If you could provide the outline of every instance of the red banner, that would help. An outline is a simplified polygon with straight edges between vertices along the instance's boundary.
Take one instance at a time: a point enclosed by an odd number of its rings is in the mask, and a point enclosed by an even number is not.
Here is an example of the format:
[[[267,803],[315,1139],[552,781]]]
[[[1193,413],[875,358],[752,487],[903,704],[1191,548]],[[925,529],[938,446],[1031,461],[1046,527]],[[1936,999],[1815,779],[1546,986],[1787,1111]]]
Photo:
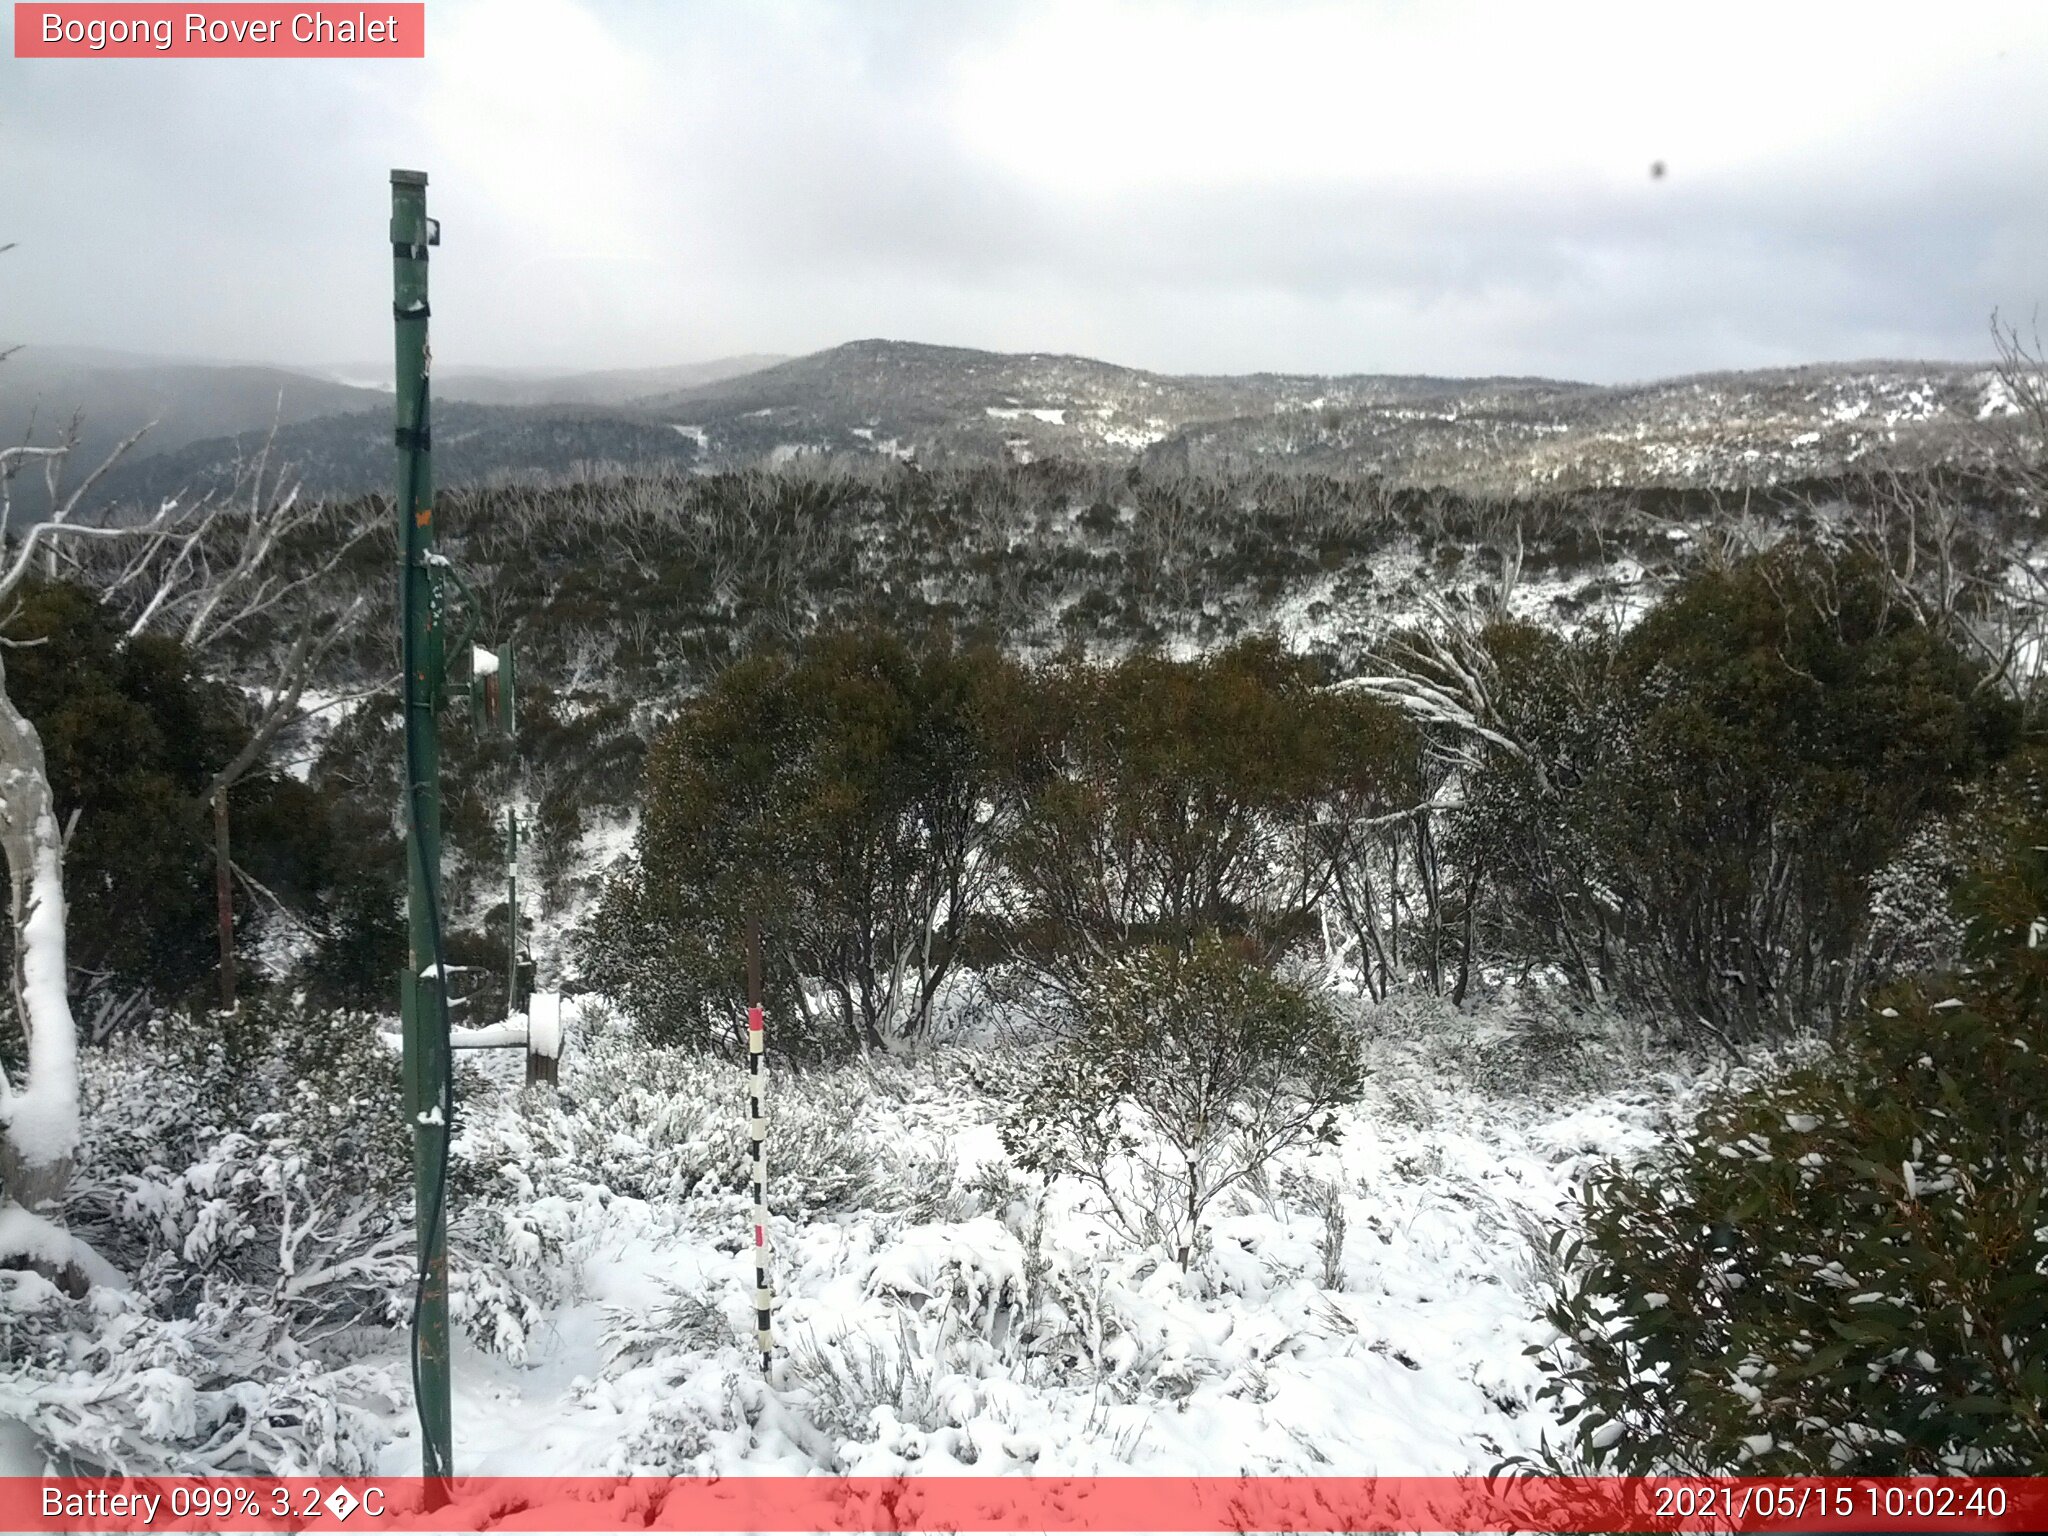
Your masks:
[[[11,1532],[543,1530],[565,1532],[620,1530],[791,1532],[1352,1532],[1356,1531],[1857,1532],[2015,1532],[2048,1530],[2048,1479],[1826,1479],[965,1477],[462,1478],[437,1486],[418,1478],[0,1479],[0,1528]]]
[[[204,3],[195,5],[98,3],[14,4],[14,55],[19,58],[163,58],[188,57],[340,58],[345,57],[423,58],[425,49],[425,3],[363,3],[303,5],[264,3]]]

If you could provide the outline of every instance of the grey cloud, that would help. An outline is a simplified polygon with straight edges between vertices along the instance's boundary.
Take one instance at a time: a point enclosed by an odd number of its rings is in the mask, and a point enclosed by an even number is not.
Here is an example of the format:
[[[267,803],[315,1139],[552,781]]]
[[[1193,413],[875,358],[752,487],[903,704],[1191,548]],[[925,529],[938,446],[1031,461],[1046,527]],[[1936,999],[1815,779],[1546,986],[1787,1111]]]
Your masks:
[[[955,62],[1033,23],[1031,6],[861,3],[598,8],[595,17],[648,64],[645,105],[602,144],[606,215],[630,226],[617,244],[535,237],[536,200],[574,212],[579,188],[538,187],[515,194],[437,173],[434,197],[451,233],[436,279],[443,348],[486,362],[600,367],[819,346],[870,333],[994,347],[1072,351],[1187,372],[1280,369],[1549,373],[1601,380],[1872,353],[1981,357],[1991,308],[2026,311],[2041,295],[2048,112],[2012,69],[1906,99],[1880,125],[1731,170],[1673,160],[1668,178],[1651,181],[1652,133],[1617,121],[1611,168],[1534,177],[1470,165],[1436,183],[1225,178],[1090,190],[994,164],[958,135],[945,96]],[[308,362],[380,357],[382,171],[437,155],[434,121],[404,82],[452,78],[405,65],[0,62],[0,176],[13,194],[0,236],[22,244],[0,264],[1,331],[43,340]],[[2042,26],[2013,47],[2038,60]]]

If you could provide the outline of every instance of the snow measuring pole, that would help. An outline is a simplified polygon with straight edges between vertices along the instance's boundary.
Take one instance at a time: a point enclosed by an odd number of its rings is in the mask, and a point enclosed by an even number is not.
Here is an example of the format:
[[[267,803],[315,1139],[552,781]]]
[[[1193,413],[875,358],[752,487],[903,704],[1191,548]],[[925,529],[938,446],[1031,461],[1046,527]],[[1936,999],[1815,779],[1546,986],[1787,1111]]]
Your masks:
[[[411,1336],[412,1372],[422,1440],[422,1475],[435,1480],[453,1475],[447,1246],[448,1145],[453,1111],[452,1062],[439,904],[441,803],[437,709],[443,701],[447,649],[433,547],[433,489],[428,384],[428,247],[438,244],[438,226],[426,216],[426,173],[393,169],[390,176],[396,366],[397,497],[407,838],[409,962],[401,983],[405,1100],[413,1131],[418,1263]]]
[[[771,1275],[772,1256],[769,1244],[765,1173],[765,1014],[763,1005],[759,921],[750,917],[746,929],[747,1014],[749,1126],[753,1204],[753,1243],[755,1266],[755,1294],[756,1338],[764,1378],[771,1373],[773,1353],[772,1315],[774,1302]]]

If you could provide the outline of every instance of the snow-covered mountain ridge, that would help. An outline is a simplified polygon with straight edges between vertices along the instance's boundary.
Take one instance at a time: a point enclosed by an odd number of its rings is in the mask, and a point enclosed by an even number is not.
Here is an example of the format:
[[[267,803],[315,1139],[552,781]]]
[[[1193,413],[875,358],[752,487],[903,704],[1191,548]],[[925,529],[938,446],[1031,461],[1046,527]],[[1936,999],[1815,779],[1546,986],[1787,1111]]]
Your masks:
[[[1140,461],[1209,471],[1286,463],[1334,473],[1377,473],[1401,482],[1497,489],[1637,485],[1743,485],[1839,471],[1877,453],[1918,463],[1973,457],[1982,450],[1983,427],[2013,407],[1989,366],[1878,362],[1708,375],[1617,387],[1537,379],[1354,375],[1169,376],[1052,354],[1002,354],[866,340],[694,390],[637,402],[690,436],[711,463],[878,451],[934,459]]]
[[[1873,362],[1725,373],[1615,386],[1526,378],[1453,379],[1399,374],[1172,376],[1057,353],[1010,354],[870,339],[668,392],[621,398],[624,376],[605,376],[613,393],[601,398],[579,383],[549,401],[547,381],[521,385],[522,393],[474,394],[457,383],[437,414],[437,477],[449,486],[508,477],[581,477],[593,466],[679,465],[698,470],[883,458],[933,467],[1066,460],[1086,465],[1210,473],[1283,468],[1498,495],[1615,487],[1747,487],[1836,474],[1868,464],[1981,464],[2001,451],[1997,430],[2017,408],[1991,365]],[[315,495],[379,490],[390,474],[387,408],[285,422],[277,446]],[[272,425],[270,410],[227,436],[136,459],[108,478],[109,493],[143,502],[224,476]]]

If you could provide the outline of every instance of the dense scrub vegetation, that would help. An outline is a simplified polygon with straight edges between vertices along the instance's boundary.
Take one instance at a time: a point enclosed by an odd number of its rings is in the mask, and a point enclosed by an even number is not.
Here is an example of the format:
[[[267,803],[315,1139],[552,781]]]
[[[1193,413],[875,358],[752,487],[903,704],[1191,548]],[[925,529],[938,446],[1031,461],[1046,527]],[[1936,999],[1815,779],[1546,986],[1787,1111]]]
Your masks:
[[[795,1052],[861,1050],[929,1035],[949,974],[1028,1004],[1054,1044],[1005,1135],[1024,1165],[1088,1182],[1118,1229],[1186,1258],[1209,1200],[1306,1136],[1356,1089],[1352,1038],[1320,1012],[1319,981],[1346,972],[1375,998],[1532,982],[1653,1019],[1667,1038],[1729,1051],[1820,1035],[1833,1051],[1720,1097],[1647,1168],[1611,1172],[1591,1189],[1584,1239],[1554,1258],[1554,1395],[1581,1427],[1569,1456],[1626,1470],[2032,1471],[2043,1467],[2039,1079],[2041,766],[2021,745],[2028,702],[1908,600],[1877,550],[1800,539],[1685,575],[1640,624],[1563,633],[1471,607],[1386,639],[1351,677],[1256,639],[1183,662],[1140,648],[1106,661],[1070,651],[1035,663],[868,624],[834,629],[728,671],[683,709],[653,749],[642,838],[594,927],[593,972],[683,1044],[729,1029],[741,924],[758,914],[784,955],[777,1014],[806,1019]]]
[[[446,762],[450,960],[482,967],[465,1022],[502,1013],[502,808],[521,809],[529,899],[552,927],[583,920],[553,979],[611,996],[627,1019],[589,1037],[592,1108],[530,1105],[469,1129],[458,1166],[457,1313],[478,1343],[518,1358],[570,1283],[559,1260],[598,1204],[739,1191],[746,1152],[726,1115],[747,922],[761,924],[775,1049],[796,1066],[778,1199],[803,1212],[918,1198],[919,1169],[878,1170],[852,1130],[862,1082],[968,1026],[1021,1022],[1031,1055],[991,1075],[1017,1166],[1098,1189],[1128,1238],[1196,1268],[1212,1211],[1324,1134],[1361,1087],[1360,1057],[1387,1018],[1515,1000],[1542,1024],[1489,1051],[1502,1070],[1569,1076],[1575,1015],[1640,1017],[1666,1046],[1742,1057],[1819,1036],[1834,1053],[1716,1104],[1645,1173],[1617,1173],[1594,1192],[1584,1247],[1556,1265],[1560,1400],[1585,1406],[1577,1455],[1635,1466],[1888,1469],[2041,1467],[2038,1301],[2038,1061],[2039,769],[2027,733],[2038,700],[1995,645],[1981,594],[2032,534],[1998,488],[1926,482],[1953,520],[1871,521],[1855,486],[1787,488],[1740,508],[1701,494],[1493,502],[1310,477],[1162,478],[1051,465],[933,474],[616,478],[450,495],[451,553],[487,597],[486,635],[515,636],[527,685],[515,743],[450,732]],[[221,1364],[178,1377],[179,1444],[224,1446],[222,1468],[367,1466],[370,1426],[340,1410],[358,1343],[401,1319],[411,1282],[389,1060],[373,1035],[402,957],[393,635],[373,625],[332,656],[318,708],[238,793],[235,914],[269,978],[228,1021],[175,1017],[210,978],[213,874],[200,787],[247,735],[250,701],[161,642],[132,643],[76,588],[45,587],[10,620],[9,684],[49,741],[58,803],[82,811],[70,852],[76,989],[104,1020],[71,1225],[140,1284],[83,1368],[73,1353],[98,1325],[58,1292],[0,1272],[24,1328],[23,1392],[60,1401],[76,1368],[126,1407],[60,1422],[74,1455],[141,1466],[156,1400],[128,1367],[187,1338]],[[333,572],[334,596],[383,590],[388,552],[367,538]],[[382,509],[359,502],[300,532],[302,560]],[[594,890],[591,836],[632,826],[633,852]],[[244,1388],[274,1353],[285,1368],[254,1408]],[[260,625],[235,640],[238,662],[278,648]],[[968,1212],[1017,1207],[996,1185]]]
[[[927,1034],[943,985],[964,956],[1037,985],[1040,1013],[1077,994],[1101,958],[1231,936],[1274,965],[1289,955],[1356,970],[1376,997],[1403,985],[1464,996],[1476,973],[1553,975],[1586,1002],[1613,1000],[1660,1019],[1673,1036],[1736,1045],[1834,1026],[1900,960],[1899,936],[1874,923],[1872,889],[1911,837],[2012,748],[2019,720],[1972,660],[1914,618],[1863,560],[1797,544],[1685,580],[1650,618],[1619,636],[1597,628],[1574,638],[1495,618],[1429,641],[1398,636],[1356,688],[1262,640],[1183,662],[1140,651],[1108,664],[1072,657],[1032,666],[937,635],[915,643],[876,625],[835,631],[727,669],[656,741],[636,861],[615,879],[593,931],[590,973],[677,1039],[714,1040],[740,984],[740,935],[750,917],[764,925],[778,1011],[805,1022],[790,1049],[867,1048]]]
[[[1657,589],[1684,570],[1801,533],[1839,542],[1911,500],[1951,508],[1965,540],[1950,552],[1956,580],[2035,539],[2027,497],[2007,481],[1952,473],[1792,482],[1740,494],[1667,488],[1492,498],[1306,473],[1171,474],[1052,462],[938,471],[876,465],[692,475],[597,472],[564,484],[515,484],[446,491],[442,549],[465,567],[487,604],[486,633],[522,635],[536,677],[572,696],[598,688],[623,699],[694,687],[765,641],[787,641],[831,620],[872,614],[910,632],[945,623],[963,638],[1048,654],[1075,640],[1102,650],[1181,642],[1219,644],[1267,628],[1282,608],[1330,615],[1333,655],[1353,666],[1391,610],[1416,611],[1431,587],[1490,588],[1566,577],[1541,616],[1575,620],[1591,600],[1563,588],[1638,567]],[[388,514],[379,500],[334,504],[324,525],[302,535],[309,552]],[[387,566],[374,540],[354,549],[337,579],[382,597]],[[395,636],[372,626],[348,659],[363,677],[386,665]]]
[[[1215,649],[1277,627],[1336,679],[1370,671],[1391,627],[1424,623],[1437,593],[1462,593],[1480,616],[1504,613],[1578,634],[1604,620],[1631,620],[1674,582],[1790,537],[1875,551],[1889,570],[1948,571],[1951,585],[1981,593],[2034,536],[2014,485],[1951,475],[1787,485],[1740,495],[1664,490],[1494,500],[1307,474],[1160,475],[1054,463],[924,473],[905,466],[768,474],[602,475],[557,487],[515,484],[446,494],[446,548],[485,599],[484,634],[519,649],[526,704],[516,755],[457,730],[449,740],[451,894],[468,929],[486,924],[503,834],[490,825],[508,793],[519,801],[549,912],[574,901],[578,839],[637,807],[646,746],[676,707],[735,661],[827,628],[872,621],[907,636],[939,628],[1021,660]],[[376,616],[327,658],[319,686],[338,702],[279,748],[321,793],[351,805],[347,843],[362,861],[332,883],[330,920],[249,868],[317,929],[340,926],[357,958],[322,968],[342,994],[368,1001],[391,951],[385,904],[399,877],[392,824],[396,721],[384,693],[395,636]],[[333,606],[361,597],[373,617],[387,612],[382,504],[339,503],[292,534],[284,564],[310,570],[342,550],[321,591]],[[260,670],[290,639],[274,622],[234,636],[229,664]]]
[[[1857,1011],[1833,1055],[1720,1097],[1668,1151],[1642,1167],[1614,1169],[1590,1190],[1585,1234],[1565,1254],[1569,1275],[1549,1312],[1562,1337],[1550,1390],[1576,1425],[1574,1449],[1581,1458],[1624,1472],[1719,1471],[1734,1458],[1757,1475],[1841,1470],[1887,1474],[2038,1474],[2048,1467],[2048,1229],[2042,1211],[2048,1191],[2048,1015],[2041,913],[2048,912],[2048,765],[2037,749],[2008,764],[1969,816],[1975,855],[1958,894],[1968,939],[1957,970],[1885,990]]]
[[[1493,626],[1478,635],[1471,654],[1494,673],[1491,726],[1502,738],[1481,750],[1448,841],[1498,899],[1505,947],[1563,963],[1587,995],[1610,995],[1734,1042],[1751,1041],[1839,1019],[1894,958],[1871,928],[1871,884],[1899,851],[1903,834],[1940,810],[2012,745],[2018,725],[2015,705],[1982,687],[1982,670],[1893,599],[1886,579],[1859,556],[1830,557],[1801,544],[1686,580],[1637,627],[1572,641],[1525,626]]]

